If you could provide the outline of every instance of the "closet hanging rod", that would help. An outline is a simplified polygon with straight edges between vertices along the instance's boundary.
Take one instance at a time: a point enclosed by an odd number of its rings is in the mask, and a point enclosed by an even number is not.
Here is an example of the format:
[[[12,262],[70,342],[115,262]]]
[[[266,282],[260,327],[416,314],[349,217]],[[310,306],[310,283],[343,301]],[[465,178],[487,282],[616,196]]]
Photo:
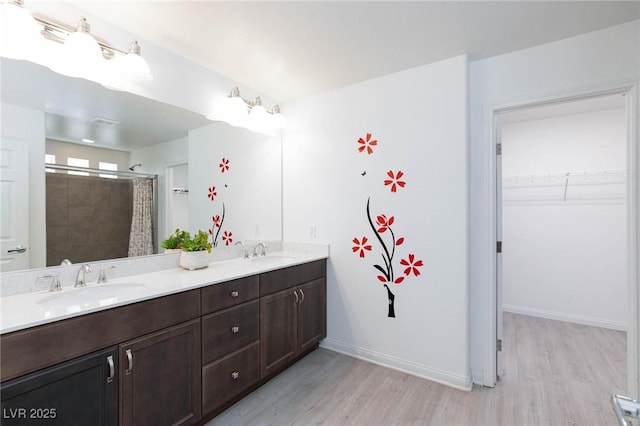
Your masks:
[[[607,170],[572,171],[544,173],[537,173],[513,175],[504,175],[502,178],[503,185],[531,185],[536,186],[541,185],[545,186],[549,185],[553,186],[566,185],[569,178],[573,181],[568,184],[620,184],[626,182],[627,171],[623,169],[611,169]],[[581,179],[581,183],[578,179]]]
[[[624,169],[604,169],[602,170],[585,170],[569,171],[557,172],[537,173],[533,173],[513,175],[506,175],[502,178],[512,178],[528,179],[535,178],[533,179],[552,178],[565,178],[568,172],[571,177],[577,177],[607,175],[626,175],[627,171]]]
[[[157,179],[158,175],[156,174],[146,174],[134,172],[126,171],[116,171],[82,167],[45,163],[45,169],[49,169],[81,172],[95,174],[101,174],[119,176],[123,177],[138,178],[142,178]]]

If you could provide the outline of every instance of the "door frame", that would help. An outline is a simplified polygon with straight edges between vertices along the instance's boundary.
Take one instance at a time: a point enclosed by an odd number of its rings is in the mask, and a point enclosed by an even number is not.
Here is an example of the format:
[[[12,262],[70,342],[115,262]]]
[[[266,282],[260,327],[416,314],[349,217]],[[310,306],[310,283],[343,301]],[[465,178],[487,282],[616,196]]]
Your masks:
[[[498,178],[499,168],[496,147],[500,139],[500,113],[531,107],[540,106],[601,96],[619,94],[626,96],[626,111],[627,179],[626,185],[627,229],[629,237],[627,242],[628,254],[627,264],[628,276],[628,311],[627,334],[627,393],[637,399],[640,388],[640,362],[638,297],[640,293],[638,280],[639,272],[638,243],[640,239],[638,223],[639,200],[638,191],[640,184],[638,169],[640,150],[638,146],[638,90],[636,85],[627,85],[608,89],[543,99],[524,101],[492,108],[490,113],[491,121],[491,139],[492,155],[490,165],[493,183],[490,187],[491,197],[494,201],[491,214],[494,228],[493,235],[496,235],[501,226],[497,203],[498,197]],[[496,348],[498,319],[502,317],[502,308],[498,306],[500,273],[498,256],[494,240],[491,252],[491,262],[493,274],[491,293],[487,299],[489,306],[490,320],[485,346],[490,354],[485,365],[485,385],[496,382],[498,371],[498,352]]]

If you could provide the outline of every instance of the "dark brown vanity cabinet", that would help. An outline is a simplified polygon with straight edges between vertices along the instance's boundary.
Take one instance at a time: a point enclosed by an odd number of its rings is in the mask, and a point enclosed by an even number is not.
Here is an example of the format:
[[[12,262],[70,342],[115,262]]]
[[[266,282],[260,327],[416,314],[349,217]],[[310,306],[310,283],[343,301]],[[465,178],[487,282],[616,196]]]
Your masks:
[[[320,260],[127,305],[0,335],[2,425],[116,425],[127,426],[199,424],[214,416],[305,354],[313,350],[326,335],[326,260]]]
[[[257,384],[260,378],[259,364],[260,360],[259,291],[258,275],[244,278],[202,288],[202,389],[202,410],[204,415],[216,410],[252,386]]]
[[[285,368],[301,355],[315,348],[326,335],[326,279],[325,274],[326,266],[325,259],[306,264],[290,267],[260,275],[260,287],[262,296],[260,302],[261,378],[267,378]]]
[[[116,348],[112,347],[62,363],[44,369],[3,383],[0,387],[0,393],[2,400],[2,417],[0,423],[7,426],[30,425],[56,425],[65,426],[80,425],[113,426],[118,425],[118,374],[118,361]]]
[[[200,320],[197,319],[120,344],[119,355],[121,361],[120,374],[120,426],[168,425],[190,425],[200,418],[200,378],[201,368],[200,345]]]

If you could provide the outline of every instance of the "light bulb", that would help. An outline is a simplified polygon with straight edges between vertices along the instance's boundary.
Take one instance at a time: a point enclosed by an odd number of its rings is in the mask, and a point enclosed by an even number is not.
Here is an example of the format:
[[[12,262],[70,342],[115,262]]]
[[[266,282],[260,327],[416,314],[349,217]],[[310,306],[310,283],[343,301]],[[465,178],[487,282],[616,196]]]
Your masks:
[[[40,27],[30,13],[22,7],[22,1],[5,1],[0,4],[0,21],[1,25],[0,34],[0,56],[13,59],[36,61],[40,54],[41,45],[44,40],[42,36]]]
[[[124,55],[119,55],[108,62],[113,62],[112,67],[112,71],[118,74],[122,78],[127,80],[142,81],[149,81],[153,79],[149,66],[144,58],[140,55],[141,51],[139,44],[135,40],[131,45],[128,53]]]
[[[96,39],[89,32],[89,26],[85,18],[81,18],[78,24],[78,29],[73,33],[68,36],[63,45],[59,56],[50,66],[51,69],[62,74],[73,77],[79,77],[94,81],[101,81],[104,70],[104,66],[106,61],[102,53],[102,50]]]

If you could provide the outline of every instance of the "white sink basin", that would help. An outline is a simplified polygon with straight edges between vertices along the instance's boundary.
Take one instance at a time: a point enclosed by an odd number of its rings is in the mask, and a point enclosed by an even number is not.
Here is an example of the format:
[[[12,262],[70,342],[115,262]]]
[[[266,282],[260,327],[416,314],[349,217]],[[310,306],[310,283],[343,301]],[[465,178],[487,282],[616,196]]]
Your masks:
[[[262,263],[274,263],[294,260],[296,258],[291,256],[273,255],[268,255],[266,256],[262,256],[251,258],[252,263],[253,262]]]
[[[42,297],[37,303],[46,309],[61,310],[66,310],[94,306],[102,306],[117,302],[121,299],[138,295],[144,293],[147,285],[140,283],[107,283],[105,284],[89,284],[85,287],[65,290]]]

